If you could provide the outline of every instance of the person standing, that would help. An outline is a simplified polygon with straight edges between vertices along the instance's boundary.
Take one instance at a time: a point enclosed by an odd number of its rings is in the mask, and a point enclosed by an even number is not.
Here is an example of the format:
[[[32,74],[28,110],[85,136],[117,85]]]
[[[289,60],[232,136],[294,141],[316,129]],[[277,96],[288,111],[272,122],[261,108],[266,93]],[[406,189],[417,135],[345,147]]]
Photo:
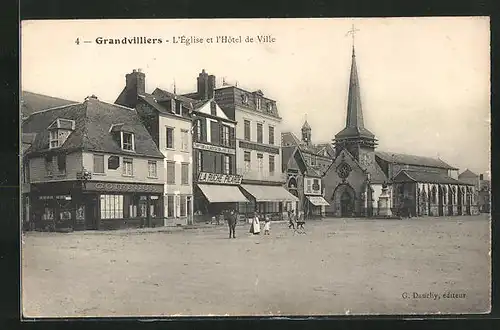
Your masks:
[[[270,235],[270,220],[269,216],[266,216],[265,218],[264,235]]]
[[[289,225],[288,227],[289,229],[292,228],[295,230],[294,219],[294,211],[292,210],[288,210],[288,215]]]
[[[229,229],[229,238],[236,238],[235,235],[235,230],[237,222],[237,216],[234,210],[231,210],[227,216],[227,220]]]
[[[257,212],[255,212],[254,215],[252,222],[251,228],[250,229],[250,233],[256,235],[260,234],[260,227],[259,218]]]

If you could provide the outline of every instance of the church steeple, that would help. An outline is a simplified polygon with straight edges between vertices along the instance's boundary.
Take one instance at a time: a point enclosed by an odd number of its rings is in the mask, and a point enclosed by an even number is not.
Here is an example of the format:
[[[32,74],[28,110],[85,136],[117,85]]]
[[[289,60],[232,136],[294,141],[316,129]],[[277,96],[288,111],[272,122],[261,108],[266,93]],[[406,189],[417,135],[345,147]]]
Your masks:
[[[375,135],[367,129],[364,126],[361,97],[361,93],[359,81],[358,72],[356,61],[355,47],[353,43],[348,95],[347,106],[347,114],[345,128],[337,134],[335,136],[335,143],[339,148],[336,149],[340,152],[343,148],[347,148],[357,159],[358,157],[360,147],[365,147],[374,150],[376,143]]]

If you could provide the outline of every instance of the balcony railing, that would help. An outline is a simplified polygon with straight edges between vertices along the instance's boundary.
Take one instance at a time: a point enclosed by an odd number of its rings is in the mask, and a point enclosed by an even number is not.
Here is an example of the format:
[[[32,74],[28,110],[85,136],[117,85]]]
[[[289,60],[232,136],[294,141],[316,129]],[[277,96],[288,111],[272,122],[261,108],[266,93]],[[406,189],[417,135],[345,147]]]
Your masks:
[[[242,175],[243,179],[260,181],[283,182],[287,181],[286,180],[286,175],[285,173],[277,172],[271,173],[267,172],[259,172],[259,170],[255,168],[251,169],[239,168],[237,170],[237,174]]]

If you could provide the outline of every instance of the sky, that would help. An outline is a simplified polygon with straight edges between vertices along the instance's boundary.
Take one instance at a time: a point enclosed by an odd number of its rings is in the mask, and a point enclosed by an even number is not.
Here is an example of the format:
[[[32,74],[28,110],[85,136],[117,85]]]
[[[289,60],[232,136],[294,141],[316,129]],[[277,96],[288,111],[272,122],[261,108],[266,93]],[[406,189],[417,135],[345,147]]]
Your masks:
[[[357,31],[354,39],[365,126],[379,139],[378,150],[388,151],[440,158],[463,171],[467,168],[477,173],[488,173],[490,161],[490,44],[489,17],[318,19],[292,19],[150,20],[113,20],[23,21],[21,28],[21,89],[76,101],[83,101],[85,97],[94,94],[104,101],[113,103],[125,85],[125,75],[135,69],[142,69],[146,76],[146,91],[151,92],[157,87],[172,91],[175,84],[178,94],[196,91],[196,78],[202,69],[216,76],[219,88],[224,81],[251,91],[261,89],[265,96],[275,100],[283,120],[282,129],[300,135],[300,129],[306,117],[312,128],[312,143],[328,142],[344,127],[353,38],[347,33],[354,25]],[[136,37],[163,38],[163,44],[129,45],[97,45],[97,37],[110,38]],[[272,43],[244,43],[246,36],[255,38],[259,35],[270,35],[276,40]],[[172,42],[182,36],[203,38],[204,42],[187,45]],[[216,36],[242,37],[242,43],[215,43]],[[214,43],[206,43],[211,36]]]

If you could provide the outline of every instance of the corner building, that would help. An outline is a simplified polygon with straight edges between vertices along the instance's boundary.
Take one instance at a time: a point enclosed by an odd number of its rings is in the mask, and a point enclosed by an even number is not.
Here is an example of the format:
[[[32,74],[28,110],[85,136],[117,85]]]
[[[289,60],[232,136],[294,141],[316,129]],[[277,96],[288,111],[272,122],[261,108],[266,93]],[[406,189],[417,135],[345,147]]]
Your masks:
[[[249,202],[239,202],[237,209],[240,214],[250,214],[255,211],[281,218],[288,202],[298,202],[297,198],[289,193],[284,187],[285,177],[281,170],[281,119],[276,105],[276,101],[264,96],[263,92],[259,90],[251,92],[235,86],[224,86],[216,88],[214,75],[208,75],[203,69],[198,78],[198,92],[183,96],[197,99],[212,98],[230,120],[236,121],[236,132],[235,136],[236,150],[236,174],[241,176],[241,190]]]

